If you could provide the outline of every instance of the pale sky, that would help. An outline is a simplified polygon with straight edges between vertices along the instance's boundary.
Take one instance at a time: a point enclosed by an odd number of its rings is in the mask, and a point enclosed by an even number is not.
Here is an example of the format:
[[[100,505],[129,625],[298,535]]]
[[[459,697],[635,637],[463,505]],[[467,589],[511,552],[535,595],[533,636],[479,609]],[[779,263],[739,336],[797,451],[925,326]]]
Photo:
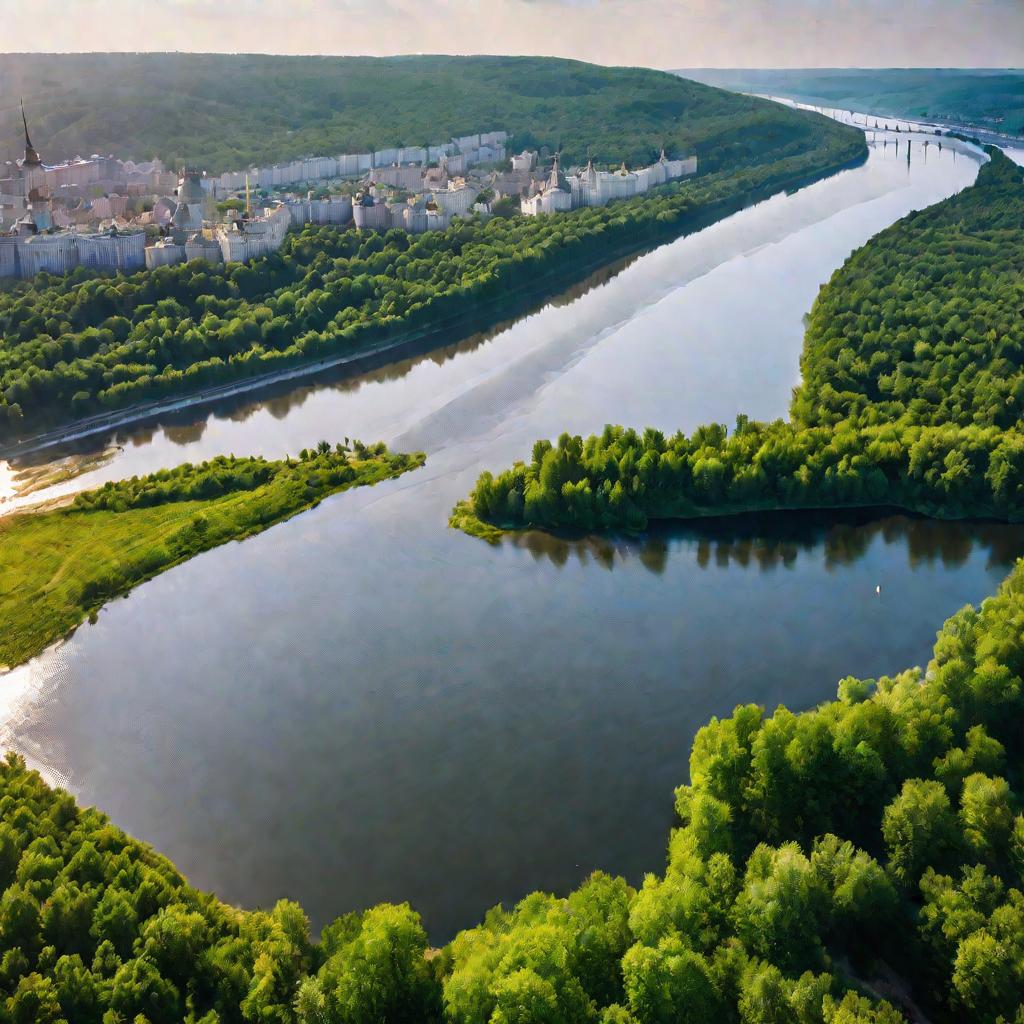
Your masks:
[[[559,55],[608,64],[631,64],[660,67],[1024,66],[1024,0],[0,0],[0,51],[166,50],[305,54],[484,53]]]

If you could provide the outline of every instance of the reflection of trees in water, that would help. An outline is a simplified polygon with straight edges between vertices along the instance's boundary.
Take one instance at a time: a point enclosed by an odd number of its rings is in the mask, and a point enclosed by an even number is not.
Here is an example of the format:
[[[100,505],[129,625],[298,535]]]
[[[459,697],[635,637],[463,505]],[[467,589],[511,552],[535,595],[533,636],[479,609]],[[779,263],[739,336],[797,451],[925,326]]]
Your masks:
[[[539,300],[514,316],[506,318],[449,344],[438,346],[435,338],[425,340],[403,347],[409,354],[399,359],[386,352],[366,354],[366,364],[379,360],[379,365],[354,373],[350,367],[339,366],[310,374],[299,382],[295,379],[281,381],[201,405],[163,413],[149,423],[131,424],[74,441],[42,453],[43,462],[55,460],[55,450],[64,455],[87,455],[102,451],[112,443],[140,447],[154,442],[160,430],[171,444],[185,446],[200,441],[210,420],[221,419],[240,424],[264,411],[277,421],[284,419],[314,395],[327,391],[357,393],[364,385],[393,382],[406,376],[422,363],[429,361],[440,367],[461,355],[474,351],[547,306],[566,306],[609,282],[639,258],[644,252],[637,252],[607,265],[555,295]]]
[[[672,556],[687,555],[700,569],[737,567],[765,572],[793,567],[799,558],[820,559],[827,570],[852,565],[864,557],[874,543],[903,546],[910,569],[940,563],[945,568],[960,568],[977,548],[988,552],[988,566],[1009,566],[1024,553],[1024,527],[1009,524],[943,521],[888,514],[875,509],[838,513],[811,512],[761,513],[681,524],[657,524],[638,537],[558,536],[538,531],[508,535],[504,542],[530,552],[536,561],[544,559],[561,568],[573,557],[582,565],[594,564],[607,571],[636,559],[650,572],[661,575]]]

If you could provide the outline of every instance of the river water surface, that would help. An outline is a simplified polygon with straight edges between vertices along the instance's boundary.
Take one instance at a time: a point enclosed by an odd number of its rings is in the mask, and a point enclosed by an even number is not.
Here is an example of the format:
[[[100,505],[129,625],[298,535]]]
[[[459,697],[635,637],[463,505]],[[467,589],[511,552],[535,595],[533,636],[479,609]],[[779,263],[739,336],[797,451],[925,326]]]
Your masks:
[[[618,267],[503,330],[356,380],[315,382],[105,439],[123,446],[109,463],[74,482],[82,486],[227,452],[281,455],[325,438],[359,437],[428,452],[426,468],[378,486],[339,495],[263,535],[204,554],[102,610],[96,623],[5,679],[4,739],[77,795],[171,857],[195,884],[249,908],[287,896],[301,901],[317,927],[343,911],[385,900],[409,900],[421,911],[434,942],[536,887],[565,892],[597,866],[638,880],[663,864],[674,787],[686,779],[689,747],[699,724],[743,701],[804,707],[832,696],[841,676],[886,674],[925,661],[942,618],[993,591],[1022,547],[1019,531],[1007,527],[935,524],[894,517],[771,517],[656,530],[638,540],[566,541],[531,535],[494,548],[446,528],[446,514],[482,471],[527,455],[537,437],[598,430],[608,421],[686,431],[703,422],[784,416],[797,377],[803,318],[821,285],[855,247],[906,212],[935,202],[974,181],[979,159],[963,148],[942,148],[894,136],[861,167],[764,203]]]

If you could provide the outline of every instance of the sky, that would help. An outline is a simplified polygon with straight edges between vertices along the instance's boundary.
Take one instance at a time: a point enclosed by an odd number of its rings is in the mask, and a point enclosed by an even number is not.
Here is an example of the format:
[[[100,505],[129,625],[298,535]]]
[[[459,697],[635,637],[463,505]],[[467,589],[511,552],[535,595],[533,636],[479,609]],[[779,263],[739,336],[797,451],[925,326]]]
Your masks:
[[[696,67],[882,67],[901,66],[1024,67],[1024,0],[0,0],[0,47],[2,51],[164,50],[309,54],[484,53],[558,55],[607,64],[629,64],[665,68]]]

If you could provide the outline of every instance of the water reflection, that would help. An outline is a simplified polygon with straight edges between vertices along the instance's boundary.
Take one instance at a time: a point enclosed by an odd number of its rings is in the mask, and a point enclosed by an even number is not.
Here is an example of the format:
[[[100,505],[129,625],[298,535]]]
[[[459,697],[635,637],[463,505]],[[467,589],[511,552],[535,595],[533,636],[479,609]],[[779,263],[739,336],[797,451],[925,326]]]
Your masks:
[[[161,435],[173,446],[184,447],[200,442],[211,422],[220,419],[241,425],[263,411],[281,422],[312,398],[327,392],[352,395],[368,385],[400,381],[424,362],[440,367],[481,348],[543,308],[569,306],[593,290],[606,285],[644,255],[647,250],[640,250],[603,266],[549,298],[536,300],[516,315],[439,347],[435,335],[382,352],[368,354],[356,364],[339,365],[303,376],[301,384],[290,378],[200,405],[161,412],[148,420],[136,421],[10,460],[15,470],[53,462],[58,453],[64,457],[88,456],[113,446],[145,448]]]
[[[639,536],[559,536],[535,530],[505,536],[502,545],[530,552],[536,562],[544,560],[561,569],[572,559],[582,566],[592,565],[607,571],[634,561],[655,575],[663,575],[670,558],[684,556],[700,569],[736,567],[764,572],[795,568],[798,558],[816,560],[827,569],[850,566],[862,559],[877,540],[898,555],[903,553],[908,569],[937,565],[949,570],[963,566],[976,550],[986,553],[986,568],[1011,567],[1024,553],[1024,531],[1019,526],[1001,523],[940,521],[879,509],[836,511],[761,512],[681,523],[656,523]]]

